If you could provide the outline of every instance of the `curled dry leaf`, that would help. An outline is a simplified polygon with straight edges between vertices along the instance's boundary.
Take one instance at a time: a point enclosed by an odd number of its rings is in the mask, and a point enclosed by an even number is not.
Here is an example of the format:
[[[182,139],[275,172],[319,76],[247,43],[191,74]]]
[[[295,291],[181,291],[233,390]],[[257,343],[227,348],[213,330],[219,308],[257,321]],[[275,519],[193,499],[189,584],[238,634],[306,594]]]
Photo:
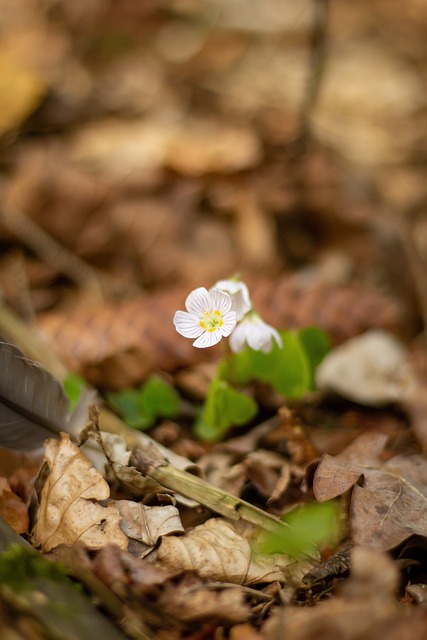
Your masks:
[[[151,507],[135,502],[127,500],[118,500],[115,504],[119,512],[122,516],[121,529],[128,537],[141,542],[152,548],[156,544],[160,537],[175,533],[184,533],[184,529],[181,522],[178,509],[172,505],[158,506]]]
[[[60,544],[72,545],[80,540],[90,547],[99,548],[108,543],[114,543],[126,550],[128,542],[127,538],[120,528],[120,514],[114,505],[103,507],[98,501],[108,499],[110,493],[108,484],[90,462],[71,441],[68,435],[63,434],[60,441],[50,440],[46,443],[45,456],[50,472],[41,492],[37,521],[33,531],[34,542],[46,552]]]
[[[271,582],[275,580],[284,581],[284,570],[292,561],[289,557],[282,554],[267,555],[253,554],[249,541],[237,533],[231,524],[221,519],[213,518],[192,530],[184,538],[173,537],[163,538],[158,551],[158,560],[164,566],[170,568],[195,571],[199,576],[213,580],[218,580],[240,584]]]
[[[316,470],[313,483],[314,494],[319,501],[329,500],[352,489],[351,502],[351,526],[354,543],[390,549],[414,534],[427,535],[427,468],[425,457],[419,454],[407,456],[399,455],[382,464],[379,455],[388,438],[383,434],[364,433],[360,436],[339,455],[335,457],[325,454]]]

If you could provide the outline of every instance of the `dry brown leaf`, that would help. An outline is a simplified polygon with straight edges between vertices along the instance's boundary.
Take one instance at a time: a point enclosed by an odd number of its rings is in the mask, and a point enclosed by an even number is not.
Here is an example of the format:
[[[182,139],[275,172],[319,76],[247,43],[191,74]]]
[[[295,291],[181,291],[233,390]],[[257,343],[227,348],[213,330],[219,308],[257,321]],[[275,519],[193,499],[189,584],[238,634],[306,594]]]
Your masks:
[[[97,548],[113,542],[122,548],[127,548],[128,540],[120,528],[121,516],[114,505],[102,506],[98,501],[109,499],[110,490],[108,485],[99,472],[94,469],[89,461],[71,441],[68,435],[63,434],[61,441],[49,440],[46,444],[45,458],[50,472],[41,492],[37,521],[32,533],[35,543],[41,546],[45,552],[60,544],[72,545],[78,541],[82,541],[90,547]]]
[[[254,166],[259,162],[261,153],[259,142],[256,136],[250,128],[228,124],[227,121],[218,121],[214,119],[182,118],[180,113],[172,114],[168,113],[163,116],[158,115],[150,119],[126,121],[110,119],[99,121],[83,128],[75,134],[71,149],[71,157],[75,162],[120,175],[160,167],[166,165],[186,175],[200,175],[211,172],[234,172]]]
[[[184,533],[184,529],[181,522],[178,509],[171,505],[149,507],[133,501],[125,500],[120,500],[115,502],[117,508],[122,517],[121,526],[122,530],[128,537],[139,541],[150,547],[154,547],[162,536],[179,533]]]
[[[402,401],[409,397],[416,385],[415,373],[409,365],[408,356],[403,345],[392,335],[384,331],[376,330],[371,330],[360,336],[356,336],[328,353],[317,370],[316,375],[317,386],[321,389],[333,391],[344,397],[368,406],[379,406],[390,403]]]
[[[162,593],[156,605],[162,609],[167,616],[185,623],[198,623],[215,619],[224,624],[234,624],[247,621],[250,613],[249,607],[245,600],[245,594],[242,588],[236,587],[222,589],[213,589],[206,585],[194,583],[194,579],[181,582],[178,586],[168,583]]]
[[[237,126],[223,120],[193,118],[188,121],[184,121],[169,142],[165,158],[166,164],[185,175],[197,176],[212,172],[231,173],[249,168],[257,165],[261,159],[261,147],[253,129],[241,125]]]
[[[130,590],[135,598],[139,599],[155,591],[157,587],[162,586],[175,575],[175,572],[170,572],[163,568],[153,564],[144,559],[138,558],[115,545],[107,545],[98,552],[95,557],[89,559],[90,567],[94,574],[119,595],[122,595]]]
[[[354,542],[386,549],[393,548],[413,534],[427,535],[427,466],[425,458],[421,455],[399,455],[382,464],[379,456],[388,437],[383,434],[364,433],[360,436],[341,453],[335,457],[325,454],[315,472],[313,485],[314,494],[319,501],[329,500],[352,489],[351,502],[351,526]]]
[[[312,640],[316,638],[340,638],[340,640],[355,640],[383,638],[381,631],[389,622],[394,623],[399,615],[393,593],[398,583],[398,574],[397,567],[387,555],[369,548],[357,547],[352,550],[351,563],[352,567],[351,576],[345,586],[341,596],[321,602],[315,607],[284,607],[277,609],[263,628],[266,640],[281,640],[286,637],[295,640]]]
[[[170,568],[195,571],[199,575],[204,578],[242,584],[269,582],[276,580],[284,580],[284,569],[293,561],[283,554],[265,555],[255,555],[252,551],[249,541],[237,533],[232,525],[221,519],[213,518],[192,530],[184,537],[173,537],[163,538],[158,551],[158,560],[163,566]]]
[[[27,507],[20,497],[13,492],[6,478],[0,477],[0,516],[19,534],[21,534],[28,531],[29,521],[28,511]]]
[[[425,94],[422,81],[411,65],[393,52],[392,48],[385,47],[376,39],[370,37],[341,42],[330,53],[328,68],[314,116],[317,135],[322,139],[338,144],[341,151],[362,164],[385,163],[406,158],[417,139],[419,133],[414,123],[415,111],[425,103]]]

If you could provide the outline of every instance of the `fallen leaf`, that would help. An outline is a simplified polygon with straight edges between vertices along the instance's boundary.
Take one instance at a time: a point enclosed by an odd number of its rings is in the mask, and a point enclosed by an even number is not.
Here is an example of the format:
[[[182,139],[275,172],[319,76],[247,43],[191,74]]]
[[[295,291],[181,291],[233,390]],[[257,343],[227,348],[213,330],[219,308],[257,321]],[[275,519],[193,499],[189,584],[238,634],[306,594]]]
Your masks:
[[[163,538],[158,551],[158,560],[163,566],[170,568],[195,571],[200,577],[242,584],[269,582],[276,580],[284,581],[284,568],[293,562],[289,557],[282,554],[263,555],[259,554],[253,554],[249,541],[237,533],[231,525],[222,519],[212,518],[189,532],[185,537],[171,537]]]
[[[364,433],[360,436],[341,453],[335,457],[325,454],[317,468],[314,476],[313,487],[314,494],[319,501],[329,500],[352,489],[350,515],[353,539],[356,544],[370,545],[384,549],[391,549],[413,534],[427,535],[427,466],[424,456],[416,454],[408,456],[399,455],[382,464],[379,456],[388,437],[383,434]]]
[[[169,142],[166,152],[166,164],[184,175],[197,176],[212,172],[231,173],[249,168],[257,165],[261,158],[261,148],[257,137],[251,129],[240,125],[236,126],[224,121],[218,121],[212,118],[206,119],[193,118],[188,121],[183,121],[174,133]]]
[[[250,624],[246,623],[246,624],[234,625],[230,632],[230,640],[263,640],[263,637],[260,632],[256,631]]]
[[[397,620],[399,613],[394,595],[398,582],[398,571],[396,566],[386,554],[369,548],[357,547],[352,550],[351,561],[351,576],[344,585],[341,595],[333,599],[328,599],[311,608],[290,606],[277,609],[263,628],[265,640],[281,640],[286,637],[295,640],[312,640],[316,638],[340,638],[340,640],[355,640],[383,638],[382,628]]]
[[[178,586],[168,583],[165,587],[156,605],[164,611],[166,616],[185,623],[200,623],[204,621],[216,620],[224,624],[234,624],[244,622],[248,619],[250,612],[249,606],[245,603],[245,594],[243,589],[237,586],[229,588],[209,588],[210,585],[198,584],[191,575],[189,579],[184,579]]]
[[[354,337],[332,351],[326,356],[318,368],[316,378],[318,388],[333,391],[346,398],[368,406],[380,406],[388,403],[401,401],[408,397],[415,385],[415,375],[410,366],[403,345],[392,335],[384,331],[372,330],[360,336]]]
[[[0,477],[0,516],[19,534],[21,534],[28,531],[29,521],[28,511],[27,507],[20,497],[13,492],[6,478]]]
[[[345,39],[336,45],[330,53],[328,68],[313,117],[316,133],[322,139],[339,145],[341,151],[353,160],[366,165],[388,163],[405,158],[417,138],[417,128],[413,123],[415,112],[426,102],[422,84],[413,67],[391,49],[380,45],[374,37],[361,38]],[[395,135],[397,129],[400,136]]]
[[[117,508],[122,517],[121,529],[128,537],[142,542],[149,547],[154,547],[162,536],[178,533],[184,533],[184,529],[181,522],[178,509],[172,505],[158,506],[151,507],[135,502],[127,500],[120,500],[115,502]]]
[[[98,548],[113,542],[122,548],[127,548],[128,540],[120,528],[121,515],[114,505],[102,506],[98,501],[109,499],[110,492],[108,484],[90,462],[71,441],[68,435],[63,434],[61,441],[49,440],[45,447],[45,458],[50,471],[41,492],[37,521],[32,533],[35,542],[46,552],[60,544],[72,545],[80,540],[90,547]]]
[[[228,173],[249,168],[257,164],[260,160],[261,150],[257,137],[251,129],[240,125],[236,126],[211,118],[200,119],[196,118],[187,119],[176,113],[156,116],[150,119],[125,121],[109,118],[81,128],[74,136],[71,142],[71,158],[78,163],[105,170],[118,175],[164,166],[168,166],[185,175],[200,175],[215,171]]]

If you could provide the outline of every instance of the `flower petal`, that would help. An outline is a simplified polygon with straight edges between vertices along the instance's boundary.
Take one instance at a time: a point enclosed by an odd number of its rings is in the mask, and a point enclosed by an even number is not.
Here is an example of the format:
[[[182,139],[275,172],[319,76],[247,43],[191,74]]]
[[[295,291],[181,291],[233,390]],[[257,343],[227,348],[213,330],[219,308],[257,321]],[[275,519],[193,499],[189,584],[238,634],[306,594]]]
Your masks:
[[[272,336],[276,342],[280,349],[281,347],[282,349],[283,345],[282,338],[281,337],[277,330],[272,327],[270,327],[272,334]]]
[[[222,332],[218,329],[214,331],[206,331],[199,337],[193,342],[193,346],[199,348],[206,348],[212,346],[216,344],[221,340],[222,336]]]
[[[219,280],[210,290],[211,293],[213,289],[218,289],[229,294],[232,300],[232,309],[236,312],[238,321],[242,319],[252,308],[248,287],[244,282],[233,280]]]
[[[176,311],[173,321],[177,332],[185,337],[190,338],[196,338],[202,334],[204,330],[200,325],[198,316],[182,311]]]
[[[222,316],[223,324],[221,328],[220,327],[221,332],[224,337],[228,336],[232,333],[236,326],[236,314],[234,311],[230,311]]]
[[[246,329],[246,339],[247,343],[252,349],[257,350],[262,350],[262,347],[267,345],[267,348],[270,341],[270,335],[268,331],[266,332],[262,322],[260,321],[254,321],[252,322],[248,322]]]
[[[211,302],[210,295],[207,290],[207,289],[203,287],[199,287],[191,292],[188,296],[185,302],[185,306],[187,311],[200,317],[207,311],[211,308]]]
[[[241,352],[244,349],[246,340],[246,331],[244,323],[237,325],[237,326],[233,332],[230,337],[229,343],[231,350],[235,353]]]
[[[217,289],[212,289],[209,294],[210,298],[210,309],[215,309],[221,311],[222,314],[225,314],[231,310],[232,304],[231,297],[226,293]]]

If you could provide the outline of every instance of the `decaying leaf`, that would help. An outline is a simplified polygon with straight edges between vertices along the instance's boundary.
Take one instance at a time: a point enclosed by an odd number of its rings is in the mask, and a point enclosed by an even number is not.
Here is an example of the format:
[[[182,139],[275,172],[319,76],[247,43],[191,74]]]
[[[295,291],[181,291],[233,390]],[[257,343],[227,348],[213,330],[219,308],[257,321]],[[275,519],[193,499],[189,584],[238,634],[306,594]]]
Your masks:
[[[92,437],[107,457],[109,463],[117,479],[137,493],[146,497],[150,494],[161,493],[173,494],[177,501],[185,506],[194,508],[199,505],[197,501],[166,489],[153,479],[140,473],[135,467],[129,466],[130,452],[124,439],[120,435],[94,430],[90,427],[84,434],[84,441]],[[152,462],[170,462],[179,470],[191,470],[195,475],[200,476],[202,472],[199,466],[195,464],[188,459],[168,449],[146,434],[135,432],[132,436],[133,443],[138,442]]]
[[[194,571],[201,577],[241,584],[268,582],[276,580],[284,581],[284,569],[294,561],[284,554],[260,555],[253,554],[249,541],[237,533],[231,524],[221,519],[213,518],[189,532],[186,537],[173,537],[163,538],[158,551],[158,560],[164,567]]]
[[[149,120],[125,122],[111,119],[104,120],[81,129],[75,136],[72,146],[72,156],[76,161],[119,174],[165,165],[187,175],[200,175],[211,171],[230,172],[241,170],[255,165],[260,159],[261,150],[257,138],[251,130],[245,127],[228,125],[213,119],[199,119],[171,118],[169,113],[164,116],[157,116]]]
[[[374,38],[354,39],[350,43],[346,40],[332,52],[328,69],[314,116],[317,134],[333,144],[338,143],[344,153],[358,162],[366,164],[376,164],[404,158],[417,138],[417,128],[412,124],[416,109],[426,100],[419,77],[402,58],[393,54],[393,49],[381,47]],[[398,140],[395,134],[396,129],[400,130]]]
[[[379,456],[388,437],[383,434],[364,433],[335,458],[325,453],[315,473],[313,487],[316,498],[321,501],[326,501],[352,489],[351,502],[351,527],[355,543],[389,549],[394,547],[413,534],[427,535],[427,466],[424,456],[415,454],[409,456],[399,455],[382,464]]]
[[[20,497],[13,492],[6,478],[0,477],[0,516],[19,534],[21,534],[28,531],[29,522],[28,511],[27,507]]]
[[[114,505],[102,506],[98,501],[109,499],[110,492],[108,484],[90,462],[71,441],[65,433],[60,441],[50,440],[46,443],[46,460],[50,472],[41,492],[37,521],[33,533],[35,543],[47,551],[60,544],[72,545],[80,540],[86,543],[89,547],[98,548],[112,542],[123,548],[127,548],[128,540],[120,528],[120,514]]]
[[[245,594],[242,588],[238,586],[221,589],[214,589],[205,584],[200,584],[191,577],[192,579],[183,580],[178,586],[167,584],[156,605],[164,610],[166,615],[171,618],[186,623],[199,623],[213,619],[228,624],[235,624],[247,621],[250,613],[249,607],[245,600]]]
[[[295,640],[311,640],[315,638],[338,638],[348,640],[360,640],[367,637],[371,640],[378,637],[384,637],[381,632],[383,625],[396,622],[399,612],[393,595],[398,582],[398,573],[397,568],[386,554],[369,548],[357,547],[353,549],[351,560],[351,576],[345,586],[340,597],[324,601],[312,608],[288,607],[277,609],[264,627],[266,640],[281,640],[286,637]]]
[[[178,509],[172,505],[158,506],[151,507],[135,502],[127,500],[121,500],[114,502],[117,508],[122,517],[121,529],[128,537],[139,541],[152,548],[161,537],[167,535],[175,533],[184,533],[184,529],[181,522]]]
[[[56,558],[72,569],[78,566],[94,575],[121,598],[131,595],[132,600],[141,606],[143,618],[154,620],[159,627],[170,627],[172,623],[177,622],[188,624],[200,623],[206,620],[216,619],[228,624],[233,624],[247,620],[250,612],[249,608],[245,601],[247,590],[239,586],[223,585],[207,585],[198,577],[193,574],[180,574],[179,570],[169,571],[144,559],[138,558],[114,545],[106,545],[93,558],[83,546],[76,545],[72,550],[60,546],[52,553]]]

